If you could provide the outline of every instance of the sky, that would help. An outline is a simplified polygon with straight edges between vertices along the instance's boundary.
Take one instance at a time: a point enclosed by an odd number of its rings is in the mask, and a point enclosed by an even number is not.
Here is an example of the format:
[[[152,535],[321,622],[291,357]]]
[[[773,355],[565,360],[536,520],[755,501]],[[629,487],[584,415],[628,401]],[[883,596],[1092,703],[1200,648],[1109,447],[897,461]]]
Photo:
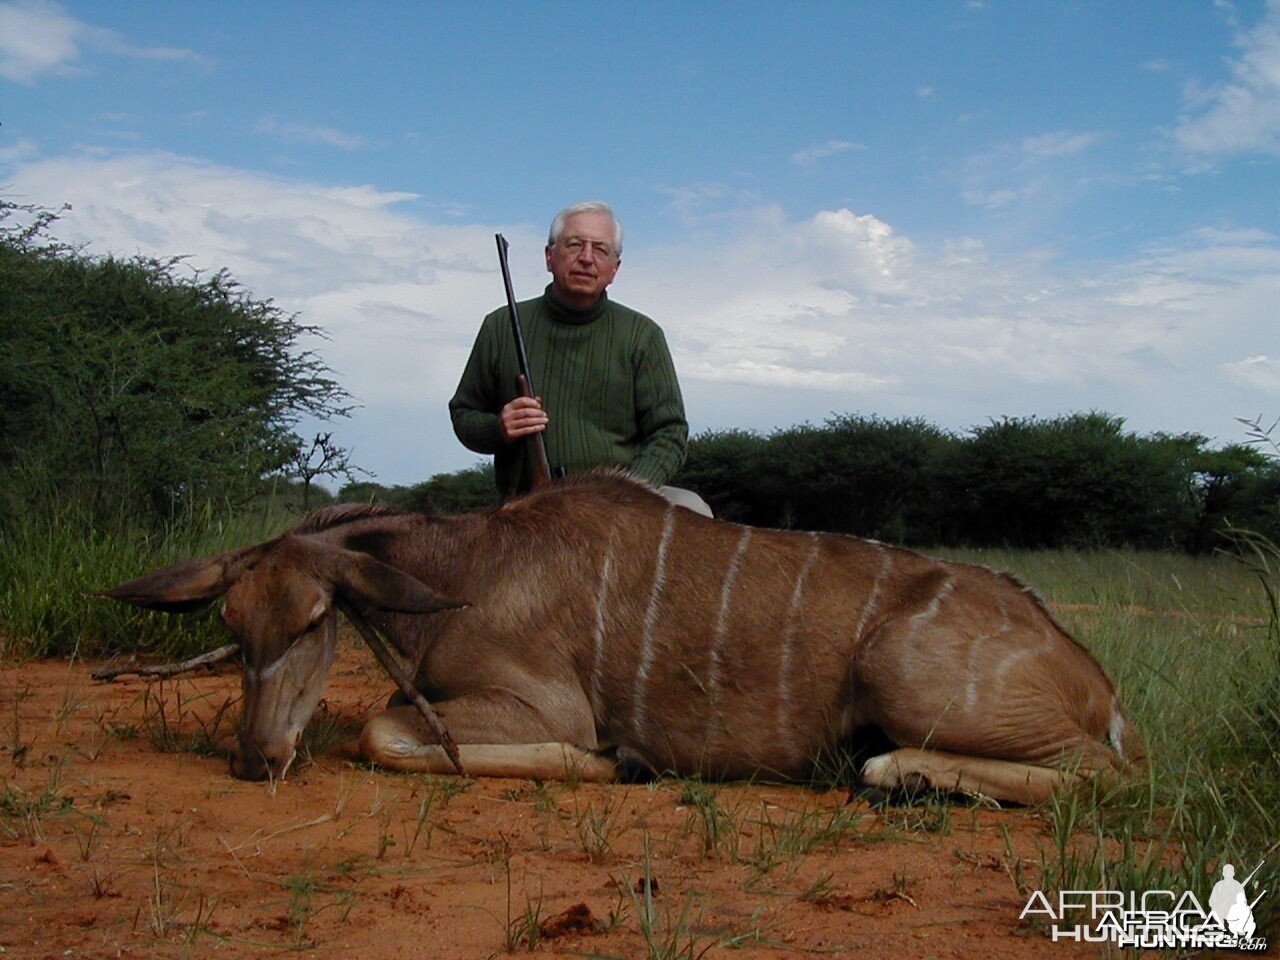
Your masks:
[[[779,428],[845,414],[921,419],[959,433],[997,419],[1105,411],[1139,434],[1199,432],[1218,446],[1247,437],[1239,418],[1280,418],[1280,0],[880,0],[833,2],[484,3],[0,0],[0,197],[66,210],[53,233],[93,254],[182,256],[191,271],[226,269],[255,297],[272,301],[328,335],[308,342],[358,404],[350,418],[322,427],[382,484],[410,484],[481,461],[454,438],[446,409],[482,316],[504,301],[492,234],[507,235],[516,294],[535,297],[548,281],[542,254],[548,222],[563,205],[592,198],[612,202],[627,232],[622,267],[609,295],[651,316],[664,328],[679,373],[692,431]]]

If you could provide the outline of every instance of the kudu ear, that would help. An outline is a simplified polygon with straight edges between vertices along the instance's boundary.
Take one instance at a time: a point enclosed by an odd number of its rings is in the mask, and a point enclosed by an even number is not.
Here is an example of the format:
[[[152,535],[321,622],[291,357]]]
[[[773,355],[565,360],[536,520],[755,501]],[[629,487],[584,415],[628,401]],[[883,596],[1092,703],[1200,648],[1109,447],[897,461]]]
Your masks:
[[[467,602],[458,600],[436,593],[417,579],[364,553],[336,548],[326,548],[320,551],[317,559],[319,570],[344,597],[366,603],[380,610],[403,613],[431,613],[468,606]]]
[[[92,596],[112,599],[153,610],[170,613],[185,613],[199,610],[225,593],[246,568],[256,561],[270,544],[260,544],[252,547],[178,564],[157,570]]]

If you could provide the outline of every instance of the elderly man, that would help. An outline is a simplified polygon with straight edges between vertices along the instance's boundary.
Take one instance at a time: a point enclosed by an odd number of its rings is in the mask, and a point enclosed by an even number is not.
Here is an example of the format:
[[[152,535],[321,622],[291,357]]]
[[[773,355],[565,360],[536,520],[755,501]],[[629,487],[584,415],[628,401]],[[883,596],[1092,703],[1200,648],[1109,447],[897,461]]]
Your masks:
[[[456,435],[471,451],[494,455],[497,484],[504,498],[528,490],[527,436],[543,431],[550,464],[572,474],[600,465],[622,466],[654,485],[672,501],[710,516],[709,507],[694,493],[664,485],[684,461],[688,431],[679,386],[664,335],[651,319],[608,298],[606,291],[621,265],[622,229],[607,203],[589,202],[567,207],[552,222],[545,254],[552,281],[541,297],[517,304],[533,379],[539,398],[517,395],[518,363],[507,307],[486,316],[449,408]]]

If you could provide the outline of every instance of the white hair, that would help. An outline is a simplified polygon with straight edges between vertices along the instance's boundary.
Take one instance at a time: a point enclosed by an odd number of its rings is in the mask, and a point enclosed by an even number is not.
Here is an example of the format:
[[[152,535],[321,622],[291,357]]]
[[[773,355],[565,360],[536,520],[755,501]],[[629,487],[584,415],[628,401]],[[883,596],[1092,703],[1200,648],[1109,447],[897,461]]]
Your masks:
[[[548,235],[548,246],[553,245],[558,241],[564,230],[565,223],[569,217],[582,213],[602,213],[607,215],[612,221],[614,225],[614,255],[620,257],[623,244],[623,229],[616,217],[611,206],[607,203],[602,201],[587,201],[568,206],[559,212],[552,221]]]

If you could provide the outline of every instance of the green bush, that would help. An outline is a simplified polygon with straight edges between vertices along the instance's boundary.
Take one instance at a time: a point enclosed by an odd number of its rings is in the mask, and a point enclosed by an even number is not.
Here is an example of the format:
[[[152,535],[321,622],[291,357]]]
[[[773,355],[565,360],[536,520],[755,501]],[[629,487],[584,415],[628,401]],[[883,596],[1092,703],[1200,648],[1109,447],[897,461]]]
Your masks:
[[[1063,546],[1134,546],[1160,548],[1178,544],[1191,519],[1179,441],[1140,438],[1123,432],[1123,421],[1100,412],[1044,420],[1006,418],[975,430],[944,471],[940,494],[959,515],[959,537],[967,542],[994,543],[1031,548]]]
[[[1195,434],[1138,436],[1124,429],[1123,420],[1098,412],[1042,420],[1005,418],[956,436],[918,419],[891,420],[855,415],[832,416],[823,426],[803,425],[764,434],[741,430],[710,432],[691,438],[688,459],[675,482],[699,491],[721,518],[763,526],[827,530],[921,545],[1003,546],[1037,548],[1120,546],[1202,552],[1228,543],[1224,532],[1234,524],[1280,538],[1280,466],[1247,445],[1210,449],[1207,438]]]
[[[0,201],[0,492],[0,527],[43,506],[55,511],[73,498],[83,506],[88,523],[111,525],[125,519],[164,524],[207,503],[244,502],[259,493],[264,476],[283,473],[300,458],[301,440],[293,429],[303,414],[324,418],[343,414],[345,394],[314,355],[296,348],[301,337],[320,333],[266,301],[252,299],[224,270],[204,278],[185,269],[180,260],[90,258],[44,238],[53,214]],[[24,213],[31,223],[13,226]]]
[[[449,473],[437,474],[427,481],[411,486],[398,485],[387,486],[368,481],[349,483],[340,489],[337,499],[352,502],[378,503],[410,510],[446,514],[466,512],[494,505],[499,501],[491,463],[479,465]]]

